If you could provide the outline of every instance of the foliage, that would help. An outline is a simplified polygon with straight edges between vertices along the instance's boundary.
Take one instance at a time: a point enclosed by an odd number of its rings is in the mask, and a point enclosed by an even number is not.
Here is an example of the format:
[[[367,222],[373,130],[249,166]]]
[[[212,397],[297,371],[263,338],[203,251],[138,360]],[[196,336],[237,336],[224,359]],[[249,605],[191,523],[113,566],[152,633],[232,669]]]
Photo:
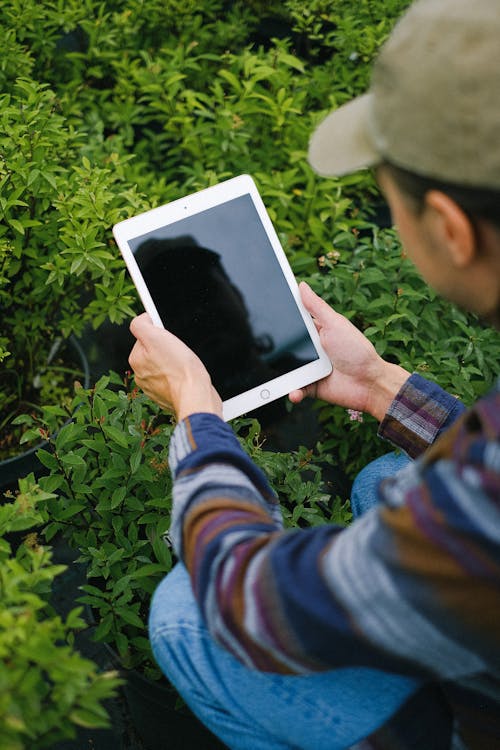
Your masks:
[[[97,0],[58,2],[51,0],[6,0],[0,6],[0,30],[5,43],[0,72],[2,114],[0,118],[0,303],[3,311],[0,351],[3,367],[0,383],[0,426],[7,451],[12,450],[11,423],[19,412],[34,408],[47,397],[39,390],[40,373],[47,371],[47,351],[39,344],[82,332],[84,326],[125,320],[137,309],[136,298],[110,235],[111,225],[124,217],[245,171],[254,174],[296,271],[300,274],[321,254],[336,221],[351,221],[361,194],[369,204],[375,188],[369,174],[332,182],[317,180],[305,162],[308,134],[325,111],[366,87],[367,65],[407,1],[362,2],[354,15],[347,1],[316,0],[307,6],[292,0],[267,4],[237,0],[208,0],[204,2]]]
[[[46,520],[46,504],[53,496],[37,487],[32,476],[19,482],[19,491],[15,497],[5,497],[0,509],[0,746],[5,750],[21,750],[53,747],[56,741],[76,736],[75,726],[94,728],[108,726],[108,718],[102,702],[113,695],[119,682],[115,673],[98,674],[95,664],[81,657],[73,645],[74,633],[85,625],[80,616],[82,607],[71,610],[65,621],[53,612],[48,602],[53,579],[62,573],[64,566],[53,564],[50,549],[41,545],[35,530]],[[29,532],[13,549],[14,540],[25,532]]]
[[[134,163],[128,164],[129,174],[147,193],[149,202],[164,201],[239,172],[259,170],[270,173],[303,158],[308,135],[315,120],[327,108],[363,90],[368,82],[368,64],[408,0],[359,3],[355,13],[347,1],[315,0],[307,5],[293,0],[272,3],[208,0],[203,3],[171,1],[146,3],[142,0],[87,0],[83,3],[70,0],[62,7],[51,2],[6,0],[0,11],[0,22],[34,78],[49,83],[57,95],[59,105],[70,126],[89,135],[82,152],[91,158],[113,149],[120,154],[134,155]],[[5,70],[5,87],[9,90],[16,75],[14,66]]]
[[[326,522],[345,525],[350,521],[351,515],[348,501],[332,492],[327,477],[330,470],[334,473],[338,470],[331,452],[327,451],[322,443],[317,443],[314,449],[301,446],[296,451],[278,452],[267,450],[258,420],[241,418],[233,423],[243,448],[257,465],[263,470],[279,498],[286,528],[320,525]]]
[[[385,357],[434,378],[469,403],[491,383],[499,354],[495,335],[438,298],[423,283],[403,255],[392,229],[378,230],[381,196],[369,171],[337,179],[318,179],[306,162],[308,136],[325,113],[366,89],[374,56],[410,0],[312,0],[308,4],[294,0],[206,0],[202,4],[189,0],[69,0],[65,3],[7,0],[0,7],[0,25],[6,47],[0,69],[4,98],[0,201],[3,218],[0,239],[0,298],[12,321],[2,332],[0,355],[11,379],[26,369],[13,349],[39,353],[38,341],[49,336],[49,324],[64,333],[79,332],[85,322],[120,321],[138,308],[109,232],[113,221],[246,171],[254,176],[296,275],[309,281],[316,291],[363,330]],[[329,450],[351,475],[388,447],[375,439],[376,423],[333,406],[317,405],[323,429],[319,465]],[[286,486],[291,461],[307,461],[305,452],[299,457],[273,454],[266,462],[267,472]],[[317,502],[296,511],[297,519],[329,519],[330,510]],[[70,450],[84,449],[76,440]]]
[[[147,674],[158,674],[152,660],[145,624],[151,593],[172,564],[172,553],[163,538],[170,524],[171,485],[166,458],[166,449],[172,428],[159,409],[129,384],[114,376],[102,378],[91,390],[77,389],[71,410],[76,410],[74,420],[53,434],[54,422],[63,415],[59,406],[45,407],[43,415],[34,418],[26,415],[27,438],[41,431],[49,444],[37,454],[49,473],[40,479],[40,486],[55,496],[46,503],[50,521],[43,532],[49,542],[59,531],[80,554],[79,561],[86,563],[90,583],[84,586],[85,595],[81,601],[92,607],[97,622],[96,639],[112,644],[125,668],[142,667]]]
[[[120,320],[131,315],[130,296],[122,266],[109,248],[108,221],[126,217],[126,208],[139,208],[141,204],[133,188],[123,188],[123,166],[117,154],[111,156],[105,165],[93,164],[80,153],[85,135],[68,125],[61,111],[55,94],[48,86],[29,79],[18,78],[9,93],[0,96],[0,301],[2,308],[2,346],[3,369],[0,379],[0,428],[6,431],[17,413],[40,400],[37,394],[39,375],[47,366],[50,348],[57,340],[82,331],[84,324],[90,320],[96,326],[106,318]]]

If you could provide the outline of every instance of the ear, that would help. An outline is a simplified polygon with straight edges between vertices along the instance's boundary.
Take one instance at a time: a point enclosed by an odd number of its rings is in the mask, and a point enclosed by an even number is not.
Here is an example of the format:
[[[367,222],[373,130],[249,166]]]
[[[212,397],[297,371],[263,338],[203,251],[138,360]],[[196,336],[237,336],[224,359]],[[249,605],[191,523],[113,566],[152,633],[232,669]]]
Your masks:
[[[431,190],[425,195],[426,220],[428,228],[431,232],[434,240],[440,247],[447,252],[450,260],[456,268],[462,269],[467,268],[477,255],[477,245],[475,229],[470,219],[457,203],[444,193],[437,190]]]

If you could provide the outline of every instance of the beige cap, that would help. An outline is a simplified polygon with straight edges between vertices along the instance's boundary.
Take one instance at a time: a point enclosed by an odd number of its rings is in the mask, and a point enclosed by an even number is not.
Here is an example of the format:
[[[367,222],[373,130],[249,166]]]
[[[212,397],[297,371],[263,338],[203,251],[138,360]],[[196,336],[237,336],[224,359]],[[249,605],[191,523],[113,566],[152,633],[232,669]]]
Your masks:
[[[464,186],[500,189],[500,0],[417,0],[396,25],[375,63],[369,92],[329,114],[312,135],[309,150],[309,163],[322,176],[338,176],[375,165],[385,159],[396,165],[421,175]]]

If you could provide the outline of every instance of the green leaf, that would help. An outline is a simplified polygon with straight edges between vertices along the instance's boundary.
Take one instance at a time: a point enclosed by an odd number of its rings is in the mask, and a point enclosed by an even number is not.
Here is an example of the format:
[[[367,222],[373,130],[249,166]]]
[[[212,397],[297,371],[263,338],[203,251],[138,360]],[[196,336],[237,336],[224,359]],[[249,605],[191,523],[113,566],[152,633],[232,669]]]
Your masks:
[[[165,567],[166,571],[170,569],[172,564],[172,556],[171,551],[164,541],[162,537],[157,537],[153,539],[153,548],[156,558],[161,565]]]
[[[83,270],[85,263],[85,258],[82,254],[81,256],[76,258],[72,263],[70,269],[70,273],[78,275]]]
[[[138,511],[142,511],[144,506],[142,501],[132,495],[128,495],[126,499],[125,504],[126,508],[131,510]]]
[[[111,504],[110,506],[112,510],[118,507],[123,501],[127,493],[127,488],[125,486],[117,488],[113,493],[111,500]]]
[[[15,425],[33,424],[33,420],[34,421],[32,416],[25,414],[23,414],[19,416],[12,420],[12,424]]]
[[[59,466],[57,460],[53,454],[48,451],[44,449],[39,449],[36,454],[38,459],[44,466],[50,470],[57,470]]]
[[[145,629],[144,623],[136,613],[129,609],[120,608],[116,611],[118,616],[122,618],[127,624],[137,627],[141,629]]]
[[[128,643],[129,645],[128,639],[122,632],[118,632],[115,639],[119,654],[123,658],[127,656],[128,648]]]
[[[19,233],[22,235],[26,234],[25,233],[25,228],[23,224],[18,220],[10,218],[9,221],[10,225]]]
[[[280,61],[295,69],[302,73],[305,71],[304,64],[300,59],[288,53],[280,52],[279,57]]]
[[[166,572],[165,566],[161,564],[155,563],[151,563],[142,566],[132,574],[131,573],[131,578],[135,579],[163,574]]]
[[[90,584],[84,584],[80,586],[81,590],[103,599],[105,599],[109,596],[108,592]]]
[[[131,455],[130,460],[131,474],[134,475],[138,469],[140,465],[142,458],[142,450],[139,444]]]
[[[45,171],[43,173],[42,171],[42,176],[51,187],[55,190],[57,190],[57,183],[53,174],[49,172]]]
[[[84,433],[82,426],[74,422],[71,422],[61,428],[56,438],[56,449],[58,453],[67,447],[71,443],[79,440]]]
[[[40,428],[36,427],[28,430],[24,432],[19,442],[21,446],[22,445],[28,442],[31,442],[37,439],[40,443],[42,440],[40,433]]]
[[[82,511],[86,509],[87,505],[84,503],[73,503],[69,505],[63,510],[59,511],[56,515],[56,520],[61,521],[65,521],[73,517]]]
[[[86,464],[83,458],[75,453],[71,452],[67,454],[60,457],[61,462],[66,466],[75,469],[86,470]]]
[[[69,628],[74,629],[80,629],[85,626],[85,622],[81,616],[83,609],[82,607],[76,607],[71,610],[67,616],[66,620],[66,624]]]
[[[76,724],[82,727],[89,729],[105,727],[109,725],[109,720],[103,720],[102,714],[87,708],[80,708],[73,710],[68,717]]]
[[[115,427],[108,425],[103,424],[102,428],[104,433],[112,442],[116,443],[120,446],[126,448],[128,447],[128,439],[126,434],[121,430]]]
[[[102,619],[97,627],[94,632],[94,638],[96,641],[100,641],[104,640],[111,630],[113,623],[113,615],[110,613]]]
[[[130,584],[131,576],[125,575],[119,579],[113,589],[113,598],[116,599],[119,595],[125,591],[130,588]]]

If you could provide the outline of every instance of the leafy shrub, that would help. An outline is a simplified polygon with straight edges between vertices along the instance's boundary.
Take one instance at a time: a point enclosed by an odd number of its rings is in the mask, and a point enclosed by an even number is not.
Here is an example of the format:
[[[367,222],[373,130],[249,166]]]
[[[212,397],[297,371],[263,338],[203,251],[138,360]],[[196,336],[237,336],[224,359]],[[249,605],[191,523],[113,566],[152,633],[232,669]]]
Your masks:
[[[159,676],[152,660],[145,624],[151,595],[156,585],[172,565],[171,551],[162,538],[170,525],[171,484],[166,457],[166,449],[172,428],[159,409],[144,396],[114,375],[112,379],[104,377],[90,390],[78,388],[70,412],[76,410],[74,420],[53,436],[54,423],[62,416],[60,406],[45,407],[42,417],[24,417],[33,435],[42,431],[48,442],[47,448],[38,452],[39,459],[48,470],[48,476],[40,478],[40,485],[54,496],[47,503],[49,520],[44,532],[48,542],[59,532],[65,537],[72,548],[79,551],[79,561],[86,563],[89,583],[83,587],[85,592],[82,601],[93,608],[97,622],[96,639],[112,644],[125,669],[139,667],[149,674]]]
[[[118,154],[112,155],[104,166],[93,164],[85,157],[79,158],[85,135],[69,126],[60,111],[56,96],[46,85],[18,78],[11,93],[2,95],[0,101],[0,298],[2,308],[2,337],[0,344],[4,361],[0,382],[0,437],[9,430],[16,415],[39,400],[37,395],[39,375],[47,368],[51,348],[58,339],[81,333],[84,324],[90,320],[96,326],[105,319],[120,320],[132,314],[130,289],[122,265],[108,247],[108,222],[126,216],[127,211],[142,206],[133,188],[122,188],[123,172]]]
[[[125,320],[141,308],[110,235],[113,222],[244,172],[253,174],[295,273],[364,331],[383,356],[435,379],[468,402],[479,396],[493,379],[499,352],[497,336],[429,291],[408,262],[393,231],[374,225],[381,198],[369,171],[329,181],[315,176],[305,160],[309,135],[326,113],[367,89],[372,59],[409,0],[203,0],[4,0],[0,5],[0,107],[0,362],[0,433],[6,433],[20,409],[31,413],[19,419],[23,443],[45,437],[49,445],[38,453],[48,475],[39,479],[41,490],[24,483],[15,507],[42,496],[44,512],[22,505],[35,524],[43,521],[48,542],[62,533],[88,568],[82,602],[94,612],[97,638],[113,647],[124,666],[158,678],[144,625],[152,591],[174,562],[164,535],[170,524],[171,482],[165,461],[172,423],[127,380],[112,374],[91,388],[54,403],[52,386],[36,386],[47,365],[45,342],[81,332],[85,326]],[[72,723],[96,727],[106,721],[100,703],[116,683],[76,655],[66,643],[82,620],[78,609],[64,623],[46,608],[50,581],[61,571],[38,541],[12,553],[3,537],[0,544],[3,613],[0,617],[0,671],[6,691],[0,690],[0,745],[7,748],[44,747],[73,732]],[[265,472],[279,495],[287,527],[350,522],[348,495],[328,479],[341,464],[351,479],[364,464],[391,448],[376,439],[376,421],[333,406],[316,404],[323,432],[318,445],[282,454],[267,450],[264,436],[254,419],[237,420],[234,425],[244,448]],[[4,523],[11,504],[0,508],[0,531],[28,529],[28,520]]]
[[[233,423],[244,449],[252,459],[264,472],[279,498],[286,528],[320,525],[326,522],[345,525],[351,520],[350,504],[336,492],[338,488],[328,480],[328,475],[335,476],[338,472],[338,467],[331,452],[326,450],[324,444],[318,442],[314,448],[300,446],[297,450],[286,452],[277,452],[266,448],[265,441],[258,420],[241,418]]]
[[[31,129],[50,141],[41,164],[22,163],[22,142],[10,153],[14,172],[25,175],[15,186],[6,171],[0,194],[8,202],[0,244],[0,294],[7,309],[14,298],[13,263],[21,252],[44,260],[30,272],[41,296],[62,305],[61,331],[79,330],[86,319],[99,324],[106,316],[117,321],[140,309],[109,235],[112,222],[248,170],[254,176],[297,277],[308,279],[317,291],[364,330],[384,356],[439,379],[440,383],[470,402],[491,380],[498,349],[492,335],[428,291],[404,257],[391,231],[380,231],[372,224],[381,199],[370,172],[327,181],[314,175],[305,160],[309,134],[326,112],[367,89],[372,59],[410,0],[311,0],[310,4],[292,0],[208,0],[201,4],[188,0],[88,0],[63,3],[5,0],[0,9],[0,30],[6,43],[0,71],[11,113],[8,128],[19,128],[12,110],[20,107],[34,119]],[[376,423],[352,421],[346,411],[324,406],[319,408],[327,447],[346,464],[351,477],[361,465],[389,447],[375,440]],[[36,335],[47,335],[42,323],[52,314],[28,303],[22,309],[35,319]],[[29,215],[35,187],[46,197],[43,217]],[[12,336],[2,332],[0,351],[12,351]],[[12,377],[14,357],[3,360]],[[49,258],[44,258],[48,245],[58,250]],[[40,115],[36,97],[45,101]],[[73,280],[82,286],[72,294]],[[53,185],[40,175],[50,173]],[[15,82],[21,73],[26,83]]]
[[[116,674],[110,672],[99,674],[95,664],[79,655],[72,644],[75,632],[86,625],[80,617],[82,607],[73,609],[64,621],[48,604],[52,581],[63,572],[65,566],[52,564],[50,549],[40,545],[36,532],[28,533],[13,552],[12,545],[17,536],[43,524],[46,518],[44,505],[52,496],[40,490],[31,478],[20,481],[18,494],[13,498],[4,498],[0,511],[0,746],[6,750],[49,748],[58,740],[75,737],[75,726],[95,728],[108,726],[109,720],[102,702],[113,695],[119,683]]]

